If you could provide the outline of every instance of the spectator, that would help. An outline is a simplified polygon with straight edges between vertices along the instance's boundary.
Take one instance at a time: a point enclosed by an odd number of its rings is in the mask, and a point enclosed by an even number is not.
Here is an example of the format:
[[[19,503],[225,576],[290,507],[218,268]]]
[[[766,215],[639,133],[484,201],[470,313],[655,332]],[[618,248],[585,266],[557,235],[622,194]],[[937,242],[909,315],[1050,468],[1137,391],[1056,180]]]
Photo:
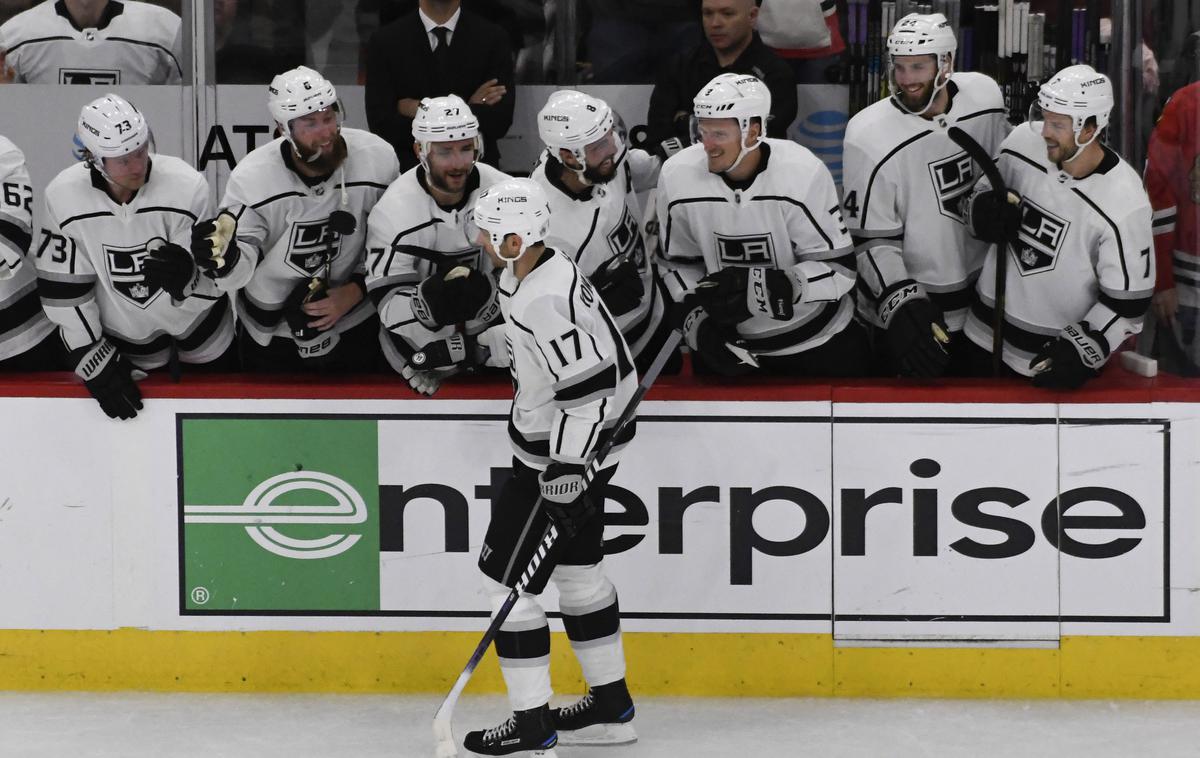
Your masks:
[[[60,340],[54,335],[54,325],[47,317],[39,301],[33,262],[28,256],[31,239],[31,211],[33,192],[23,153],[8,138],[0,137],[0,180],[4,189],[0,196],[0,370],[25,371],[57,370],[65,367],[66,363]]]
[[[419,9],[378,30],[369,43],[366,68],[366,110],[370,130],[393,145],[403,171],[418,165],[413,149],[412,121],[422,98],[456,94],[468,103],[479,120],[484,146],[484,161],[493,166],[499,166],[498,141],[511,127],[515,94],[513,60],[507,35],[503,29],[460,7],[460,0],[420,0]]]
[[[691,49],[701,41],[695,14],[696,0],[587,0],[592,22],[587,37],[587,56],[591,64],[591,81],[595,83],[646,83],[677,51]]]
[[[119,2],[104,0],[47,0],[14,17],[0,27],[0,48],[3,52],[4,77],[7,81],[35,84],[101,84],[105,85],[178,84],[182,82],[181,23],[179,16],[163,8],[134,0]]]
[[[792,69],[764,44],[755,29],[758,13],[758,0],[702,0],[701,19],[706,40],[690,50],[681,53],[669,61],[660,74],[652,92],[647,119],[649,145],[662,147],[664,142],[674,137],[686,145],[691,142],[690,125],[693,98],[711,80],[721,73],[750,74],[765,83],[771,94],[772,107],[766,129],[767,137],[786,138],[788,128],[797,114],[797,93]]]
[[[57,323],[76,372],[109,417],[133,418],[141,407],[141,396],[134,380],[135,370],[147,371],[168,365],[177,370],[176,358],[188,364],[209,364],[211,368],[232,369],[234,325],[229,301],[211,278],[200,274],[189,249],[194,242],[194,223],[210,214],[209,188],[203,176],[175,156],[155,155],[149,127],[141,113],[124,99],[111,93],[83,107],[76,132],[85,152],[86,160],[61,171],[46,189],[45,212],[36,262],[42,303],[49,317]]]
[[[761,6],[758,28],[765,44],[791,65],[798,83],[826,83],[837,82],[839,78],[838,66],[846,46],[840,32],[835,0],[765,0]]]

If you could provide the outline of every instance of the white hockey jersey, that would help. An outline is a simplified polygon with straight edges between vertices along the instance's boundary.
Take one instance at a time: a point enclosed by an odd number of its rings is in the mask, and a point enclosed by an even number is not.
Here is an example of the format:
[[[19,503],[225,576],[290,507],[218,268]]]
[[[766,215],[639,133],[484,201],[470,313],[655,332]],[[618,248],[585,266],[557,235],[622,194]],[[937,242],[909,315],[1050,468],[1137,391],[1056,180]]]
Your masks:
[[[181,19],[165,8],[134,0],[110,0],[96,28],[77,28],[61,1],[46,0],[15,16],[0,27],[0,47],[7,52],[6,65],[13,69],[15,82],[35,84],[80,84],[103,85],[180,84],[182,79]]]
[[[992,78],[980,73],[955,73],[946,87],[952,101],[946,114],[930,120],[903,111],[891,98],[875,102],[849,119],[844,145],[843,216],[856,244],[858,263],[859,310],[865,320],[879,327],[877,308],[882,295],[914,279],[941,310],[951,331],[962,329],[974,284],[986,254],[987,245],[971,236],[964,223],[962,203],[969,195],[980,173],[964,150],[947,136],[948,127],[959,126],[994,157],[1009,130],[1001,89]]]
[[[506,267],[500,277],[500,300],[514,386],[509,432],[515,457],[533,468],[544,469],[553,461],[583,464],[590,451],[602,445],[637,389],[637,377],[628,348],[616,325],[591,284],[566,254],[547,247],[538,263],[521,281]],[[615,442],[604,466],[617,463],[620,450],[635,434],[632,422]]]
[[[530,176],[545,190],[551,209],[549,235],[545,244],[573,256],[580,269],[590,276],[603,264],[617,256],[627,257],[640,269],[643,293],[642,301],[630,311],[614,317],[635,358],[641,357],[666,314],[665,294],[648,255],[642,229],[643,212],[637,194],[654,189],[661,163],[642,150],[631,148],[613,180],[606,184],[594,185],[578,196],[561,182],[562,164],[544,151]]]
[[[1029,361],[1068,324],[1082,320],[1105,335],[1111,353],[1128,335],[1139,333],[1155,284],[1155,261],[1151,229],[1151,206],[1138,174],[1108,148],[1098,170],[1077,181],[1048,161],[1038,122],[1036,132],[1027,125],[1018,126],[1002,144],[998,166],[1008,187],[1021,196],[1021,227],[1016,245],[1005,245],[1002,252],[1007,258],[1002,360],[1021,375],[1031,376]],[[990,248],[963,333],[975,343],[990,351],[995,298],[994,282],[997,246]],[[989,187],[984,177],[976,191]]]
[[[679,303],[703,276],[730,266],[761,266],[787,270],[799,284],[793,319],[786,322],[756,316],[736,326],[747,350],[764,355],[793,355],[821,345],[845,328],[853,318],[852,292],[856,278],[853,243],[843,221],[835,186],[827,167],[806,148],[787,140],[765,139],[762,169],[745,188],[732,188],[723,175],[709,173],[703,145],[695,144],[674,155],[663,165],[656,199],[662,278],[675,301]]]
[[[431,330],[415,319],[411,303],[418,284],[437,270],[435,262],[404,252],[405,247],[443,255],[446,261],[491,273],[492,264],[475,240],[468,238],[467,223],[470,219],[480,191],[510,177],[491,166],[478,162],[469,177],[463,201],[455,208],[441,208],[426,189],[424,168],[418,166],[406,172],[390,185],[371,211],[367,223],[366,287],[380,314],[382,351],[391,366],[398,372],[406,365],[412,354],[432,342],[450,337],[455,331],[453,324]],[[479,334],[496,319],[466,323],[467,334]],[[390,337],[389,333],[398,336],[399,342]]]
[[[172,339],[176,341],[181,361],[201,364],[219,357],[233,340],[233,315],[229,300],[209,277],[200,277],[199,290],[181,302],[175,302],[167,292],[145,281],[143,269],[148,243],[157,238],[189,248],[193,224],[212,215],[208,187],[204,177],[177,157],[154,155],[147,182],[127,204],[117,204],[106,191],[107,181],[82,162],[61,171],[46,189],[44,220],[36,249],[40,296],[48,316],[58,324],[68,349],[79,349],[106,335],[136,366],[147,370],[166,364]]]
[[[222,288],[237,291],[237,310],[244,329],[258,344],[266,346],[274,336],[293,338],[282,312],[287,298],[298,285],[316,276],[324,276],[330,287],[341,286],[363,275],[368,213],[400,171],[394,149],[382,139],[364,130],[341,128],[349,152],[342,166],[321,181],[306,181],[285,163],[284,154],[290,155],[291,146],[282,136],[248,154],[231,173],[220,205],[238,218],[237,241],[242,254],[231,272],[220,280]],[[365,298],[331,328],[340,334],[366,321],[375,311],[369,298]],[[352,214],[358,223],[353,234],[345,237],[329,228],[330,214],[340,209]]]
[[[37,277],[34,265],[29,259],[32,236],[31,208],[33,192],[23,153],[7,138],[0,136],[0,360],[5,360],[32,348],[48,336],[55,328],[44,313],[37,291]]]

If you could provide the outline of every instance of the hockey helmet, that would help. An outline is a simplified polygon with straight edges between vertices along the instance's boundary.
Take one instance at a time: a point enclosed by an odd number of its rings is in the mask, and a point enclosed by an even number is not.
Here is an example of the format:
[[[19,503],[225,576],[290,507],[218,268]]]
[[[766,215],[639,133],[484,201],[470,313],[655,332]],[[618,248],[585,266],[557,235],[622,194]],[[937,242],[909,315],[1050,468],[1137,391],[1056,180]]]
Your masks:
[[[1037,100],[1030,106],[1029,121],[1030,127],[1040,132],[1040,122],[1045,120],[1045,111],[1071,117],[1075,145],[1081,149],[1092,142],[1108,124],[1114,103],[1112,84],[1108,77],[1085,64],[1068,66],[1056,74],[1039,89]],[[1095,118],[1096,130],[1086,143],[1079,143],[1079,137],[1089,118]],[[1077,151],[1067,162],[1078,156],[1081,151]]]
[[[478,120],[468,105],[460,96],[452,95],[422,99],[418,107],[412,123],[412,135],[419,149],[419,161],[427,173],[430,169],[427,160],[430,144],[436,142],[447,142],[469,139],[475,140],[476,160],[483,156],[483,144]]]
[[[953,29],[942,13],[926,14],[910,13],[899,20],[887,38],[888,80],[893,99],[902,109],[914,115],[922,115],[932,106],[938,95],[948,82],[957,45]],[[934,79],[934,88],[927,103],[917,112],[907,107],[900,96],[900,90],[895,77],[895,57],[933,55],[937,63],[937,72]]]
[[[77,126],[77,135],[85,150],[98,165],[103,158],[114,158],[126,155],[139,149],[150,140],[150,129],[142,113],[121,96],[109,93],[85,105],[81,111]]]
[[[302,65],[274,77],[268,88],[268,111],[288,139],[295,148],[291,125],[292,120],[329,108],[336,110],[339,126],[343,118],[343,112],[334,85],[313,69]]]
[[[511,178],[490,186],[479,195],[472,213],[474,225],[488,235],[493,248],[510,266],[523,255],[530,245],[543,241],[549,233],[550,207],[544,191],[534,180],[526,178]],[[500,254],[503,241],[508,234],[518,234],[523,242],[515,258],[508,258]]]
[[[581,181],[592,183],[586,175],[587,163],[587,148],[605,140],[611,141],[615,163],[619,165],[625,157],[626,149],[614,111],[605,101],[581,92],[572,90],[560,90],[552,93],[538,115],[539,134],[550,155],[557,159],[561,149],[568,150],[578,163],[580,168],[572,168]]]
[[[758,118],[761,123],[761,136],[765,137],[767,124],[771,108],[771,93],[762,81],[751,75],[724,73],[711,80],[695,97],[693,103],[693,116],[694,120],[734,118],[738,123],[741,135],[741,147],[738,157],[726,172],[734,169],[750,151],[758,147],[761,141],[747,147],[750,127],[753,119]]]

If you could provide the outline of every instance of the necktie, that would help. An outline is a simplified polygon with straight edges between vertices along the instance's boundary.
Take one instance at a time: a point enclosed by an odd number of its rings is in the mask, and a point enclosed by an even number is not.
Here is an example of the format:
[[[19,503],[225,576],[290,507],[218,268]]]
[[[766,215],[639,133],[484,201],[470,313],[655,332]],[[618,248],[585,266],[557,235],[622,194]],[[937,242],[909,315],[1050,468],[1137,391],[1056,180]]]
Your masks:
[[[448,49],[450,29],[443,26],[435,26],[432,31],[438,43],[433,51],[435,69],[433,76],[437,89],[436,95],[442,95],[447,94],[445,84],[447,79],[449,60],[449,53]]]

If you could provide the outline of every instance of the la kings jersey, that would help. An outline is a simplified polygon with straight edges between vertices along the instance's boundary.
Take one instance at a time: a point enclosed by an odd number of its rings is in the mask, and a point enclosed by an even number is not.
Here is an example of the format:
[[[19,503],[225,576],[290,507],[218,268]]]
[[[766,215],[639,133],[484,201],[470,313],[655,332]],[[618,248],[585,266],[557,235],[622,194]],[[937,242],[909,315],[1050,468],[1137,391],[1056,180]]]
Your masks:
[[[31,243],[31,218],[32,188],[23,153],[7,138],[0,136],[0,360],[5,360],[32,348],[48,336],[54,328],[42,309],[38,294],[34,266],[26,259]]]
[[[849,324],[853,316],[852,290],[856,279],[853,243],[844,225],[834,182],[826,166],[808,150],[794,142],[765,138],[760,171],[745,189],[734,189],[722,175],[709,173],[703,145],[695,144],[675,154],[663,165],[656,199],[663,278],[673,298],[679,303],[703,276],[730,266],[765,267],[787,270],[798,283],[793,319],[786,322],[756,315],[736,327],[748,350],[763,355],[793,355],[823,344]]]
[[[1001,90],[992,78],[979,73],[955,73],[947,86],[951,104],[947,113],[930,120],[906,112],[891,98],[875,102],[849,120],[844,146],[843,216],[856,244],[858,264],[859,311],[870,324],[880,325],[876,309],[883,295],[914,279],[941,310],[951,330],[960,330],[966,315],[973,284],[986,255],[987,245],[971,236],[965,225],[962,205],[979,177],[968,154],[948,137],[946,129],[954,125],[964,130],[993,157],[1009,130]]]
[[[577,265],[589,276],[615,256],[624,256],[633,262],[641,272],[643,297],[640,303],[628,312],[614,317],[636,359],[651,347],[652,338],[666,314],[664,295],[648,256],[641,226],[643,215],[636,193],[653,189],[658,176],[659,162],[642,150],[630,149],[611,182],[592,186],[578,196],[560,181],[562,164],[544,151],[531,176],[545,191],[551,208],[549,233],[547,245],[572,255]]]
[[[238,217],[237,241],[242,254],[233,270],[220,281],[227,290],[237,289],[237,311],[243,327],[257,344],[266,346],[274,336],[293,339],[282,312],[287,298],[299,284],[316,276],[324,277],[330,288],[340,286],[363,274],[367,215],[391,182],[398,176],[399,167],[393,148],[382,139],[364,130],[341,128],[348,154],[342,166],[322,181],[309,184],[285,164],[284,155],[293,149],[282,136],[248,154],[231,172],[220,206]],[[375,308],[366,297],[330,328],[332,332],[341,333],[368,320]],[[329,227],[330,215],[341,208],[357,220],[356,232],[344,238]]]
[[[1083,179],[1075,180],[1048,161],[1039,121],[1034,132],[1027,124],[1016,128],[1002,144],[998,166],[1008,187],[1021,196],[1021,224],[1018,243],[990,249],[963,333],[982,348],[991,350],[996,252],[1007,256],[1003,338],[1003,361],[1020,375],[1031,375],[1029,361],[1068,324],[1083,320],[1104,335],[1111,353],[1128,335],[1139,332],[1155,283],[1150,204],[1138,174],[1108,148],[1098,169]],[[985,177],[976,191],[983,191],[988,185]]]
[[[510,177],[480,161],[468,177],[462,202],[455,208],[441,208],[426,188],[425,170],[420,166],[410,169],[389,186],[370,213],[367,226],[366,286],[380,313],[382,351],[391,366],[398,372],[406,365],[412,354],[432,342],[450,337],[456,326],[448,325],[435,330],[422,325],[413,314],[412,299],[418,284],[437,270],[435,262],[404,252],[405,248],[414,248],[444,256],[443,269],[459,265],[490,272],[493,266],[474,239],[469,239],[467,227],[480,191]],[[499,316],[498,311],[489,318],[467,322],[467,334],[479,334]]]
[[[37,84],[91,84],[95,85],[142,84],[179,84],[181,80],[181,19],[167,9],[143,2],[110,0],[96,28],[81,29],[75,26],[62,1],[47,0],[15,16],[0,27],[0,46],[7,51],[6,64],[14,70],[15,82]]]
[[[212,216],[207,183],[201,175],[177,157],[154,155],[146,183],[127,204],[117,204],[105,190],[106,181],[86,164],[80,162],[59,173],[46,189],[44,222],[40,231],[35,257],[42,301],[48,316],[59,325],[66,346],[72,350],[90,345],[105,335],[138,367],[149,370],[166,364],[172,339],[176,340],[181,361],[204,364],[220,356],[233,340],[233,316],[226,297],[209,277],[200,277],[197,292],[178,303],[166,291],[146,281],[143,270],[148,244],[157,238],[189,249],[193,223]]]
[[[507,266],[500,277],[500,299],[514,388],[509,431],[515,457],[535,469],[544,469],[553,461],[582,464],[590,452],[604,442],[637,389],[636,373],[626,343],[594,288],[570,258],[560,251],[547,248],[534,268],[519,281]],[[620,449],[633,437],[635,424],[630,423],[613,447],[604,465],[616,464]]]

